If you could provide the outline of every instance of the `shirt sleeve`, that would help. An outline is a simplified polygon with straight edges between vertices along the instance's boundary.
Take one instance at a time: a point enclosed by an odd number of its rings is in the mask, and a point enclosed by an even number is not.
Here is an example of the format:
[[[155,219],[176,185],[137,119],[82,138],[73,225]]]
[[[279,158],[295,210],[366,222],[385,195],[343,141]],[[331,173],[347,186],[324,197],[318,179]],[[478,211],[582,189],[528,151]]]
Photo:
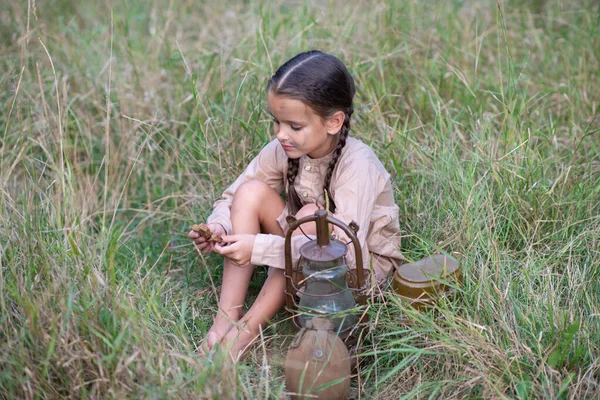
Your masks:
[[[279,145],[276,139],[265,146],[255,158],[250,163],[239,177],[235,181],[235,182],[224,191],[220,199],[213,204],[213,211],[207,219],[207,223],[217,223],[222,225],[228,235],[232,233],[232,227],[230,211],[234,194],[239,186],[243,183],[249,180],[260,180],[266,183],[278,193],[281,193],[283,189],[283,181],[284,167],[286,163],[285,156]]]
[[[285,237],[269,234],[257,234],[254,243],[251,259],[251,264],[256,265],[265,265],[280,269],[285,269]],[[302,245],[310,240],[315,240],[316,236],[308,235],[308,238],[303,235],[292,236],[291,244],[292,258],[293,265],[296,266],[300,256],[299,250]]]

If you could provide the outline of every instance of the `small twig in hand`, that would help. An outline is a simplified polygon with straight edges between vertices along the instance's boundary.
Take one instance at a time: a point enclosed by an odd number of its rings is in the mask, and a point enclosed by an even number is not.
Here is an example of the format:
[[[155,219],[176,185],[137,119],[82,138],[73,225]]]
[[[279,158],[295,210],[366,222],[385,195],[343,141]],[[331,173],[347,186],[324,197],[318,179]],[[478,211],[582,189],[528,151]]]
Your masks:
[[[190,228],[194,231],[200,234],[206,241],[219,243],[223,241],[222,237],[221,236],[217,234],[213,234],[209,227],[207,225],[203,224],[195,224]]]

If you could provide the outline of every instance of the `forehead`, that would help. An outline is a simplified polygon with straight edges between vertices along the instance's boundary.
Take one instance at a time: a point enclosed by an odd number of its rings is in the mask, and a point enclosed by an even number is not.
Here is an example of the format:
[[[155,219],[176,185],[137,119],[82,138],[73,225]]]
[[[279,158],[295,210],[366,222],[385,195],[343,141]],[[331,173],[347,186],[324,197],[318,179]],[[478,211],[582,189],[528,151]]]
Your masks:
[[[269,91],[268,98],[269,109],[272,115],[279,119],[291,119],[295,120],[302,119],[308,119],[312,118],[316,115],[313,109],[302,102],[302,101],[288,97],[274,94]]]

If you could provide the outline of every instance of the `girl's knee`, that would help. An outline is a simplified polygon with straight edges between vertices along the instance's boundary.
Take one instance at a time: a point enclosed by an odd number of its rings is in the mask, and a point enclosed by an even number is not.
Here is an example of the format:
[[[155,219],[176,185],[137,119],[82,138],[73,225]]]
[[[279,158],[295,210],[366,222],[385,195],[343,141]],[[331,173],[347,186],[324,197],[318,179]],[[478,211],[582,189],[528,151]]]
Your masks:
[[[258,180],[250,180],[241,184],[237,189],[234,194],[234,200],[239,199],[243,200],[244,204],[248,205],[248,203],[253,201],[261,202],[266,199],[270,197],[279,196],[269,185],[262,181]]]
[[[235,195],[258,193],[269,191],[274,191],[269,185],[264,182],[260,180],[249,180],[242,183],[235,192],[234,196]]]
[[[314,204],[307,204],[300,209],[295,216],[296,216],[297,220],[304,217],[313,215],[319,208]]]
[[[295,217],[298,219],[305,217],[314,215],[314,214],[319,208],[314,204],[308,204],[304,206],[296,213]],[[298,229],[292,235],[301,235],[305,234],[316,235],[316,225],[313,221],[309,223],[302,224],[302,231]]]

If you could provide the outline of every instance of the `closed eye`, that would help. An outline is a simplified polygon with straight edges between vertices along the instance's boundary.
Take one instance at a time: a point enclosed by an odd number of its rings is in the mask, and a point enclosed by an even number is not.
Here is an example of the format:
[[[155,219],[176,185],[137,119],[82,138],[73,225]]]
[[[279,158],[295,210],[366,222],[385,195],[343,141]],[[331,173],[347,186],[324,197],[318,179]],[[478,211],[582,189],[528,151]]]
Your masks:
[[[301,126],[290,124],[290,128],[295,131],[300,131],[302,128],[302,126]],[[272,120],[274,124],[280,124],[280,123],[277,119],[273,117]]]

